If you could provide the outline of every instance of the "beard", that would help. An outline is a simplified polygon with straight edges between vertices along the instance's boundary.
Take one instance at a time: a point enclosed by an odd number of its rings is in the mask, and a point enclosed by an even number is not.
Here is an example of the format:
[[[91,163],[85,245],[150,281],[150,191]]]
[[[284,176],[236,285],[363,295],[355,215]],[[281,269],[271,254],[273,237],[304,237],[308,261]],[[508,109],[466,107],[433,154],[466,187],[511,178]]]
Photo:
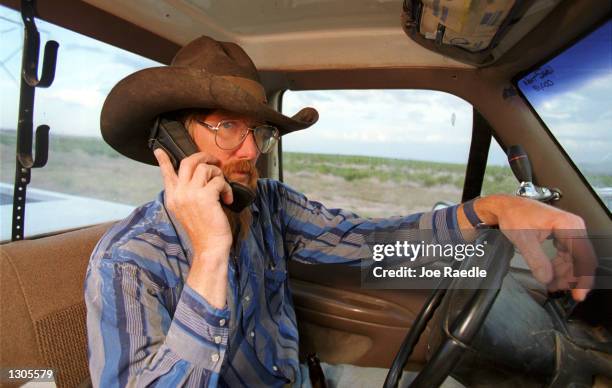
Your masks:
[[[227,179],[241,184],[256,192],[257,187],[258,173],[253,162],[246,160],[237,160],[222,166],[222,171]],[[252,218],[252,214],[250,206],[237,213],[223,207],[223,210],[228,219],[233,237],[233,241],[238,242],[244,240],[248,235]],[[232,180],[232,175],[238,173],[243,173],[247,175],[242,175],[240,180]]]

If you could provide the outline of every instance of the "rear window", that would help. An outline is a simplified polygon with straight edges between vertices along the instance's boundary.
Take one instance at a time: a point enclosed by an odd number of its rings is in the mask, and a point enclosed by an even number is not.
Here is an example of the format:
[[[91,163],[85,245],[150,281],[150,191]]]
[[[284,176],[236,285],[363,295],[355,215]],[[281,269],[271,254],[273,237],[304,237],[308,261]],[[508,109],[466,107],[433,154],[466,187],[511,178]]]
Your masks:
[[[609,20],[600,27],[557,56],[518,80],[518,87],[557,140],[561,145],[608,209],[612,209],[612,22]]]

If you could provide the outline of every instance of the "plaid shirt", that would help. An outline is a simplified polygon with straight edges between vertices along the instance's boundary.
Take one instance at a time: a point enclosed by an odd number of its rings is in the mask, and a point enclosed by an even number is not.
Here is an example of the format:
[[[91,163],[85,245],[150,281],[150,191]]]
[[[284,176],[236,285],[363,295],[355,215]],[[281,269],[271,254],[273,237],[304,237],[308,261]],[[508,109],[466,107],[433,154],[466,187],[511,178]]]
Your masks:
[[[159,385],[164,386],[280,386],[290,383],[300,386],[303,378],[298,359],[298,329],[292,298],[288,285],[287,260],[291,259],[306,263],[341,263],[356,264],[373,256],[364,238],[374,231],[378,236],[419,229],[432,229],[438,242],[459,238],[455,207],[424,213],[386,219],[366,219],[341,209],[328,209],[277,181],[263,179],[258,182],[257,199],[252,206],[253,218],[249,236],[242,242],[236,268],[233,260],[229,260],[227,304],[223,309],[215,308],[185,283],[192,260],[191,244],[185,232],[163,205],[163,191],[155,200],[136,209],[129,217],[113,226],[101,239],[93,252],[87,272],[85,287],[89,349],[89,364],[93,385],[102,387]]]

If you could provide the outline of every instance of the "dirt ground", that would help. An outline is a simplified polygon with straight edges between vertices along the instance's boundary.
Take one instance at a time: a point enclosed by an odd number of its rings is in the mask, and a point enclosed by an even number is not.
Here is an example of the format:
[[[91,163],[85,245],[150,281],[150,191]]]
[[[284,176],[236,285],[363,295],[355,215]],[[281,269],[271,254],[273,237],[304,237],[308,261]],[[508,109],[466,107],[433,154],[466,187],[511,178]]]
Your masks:
[[[385,217],[397,215],[405,215],[423,211],[429,211],[436,202],[442,200],[459,202],[461,197],[461,190],[449,185],[430,187],[421,187],[405,182],[380,182],[375,179],[356,180],[349,182],[337,176],[315,174],[305,171],[296,173],[284,173],[284,182],[303,193],[311,200],[315,200],[330,208],[338,207],[352,211],[363,217]]]

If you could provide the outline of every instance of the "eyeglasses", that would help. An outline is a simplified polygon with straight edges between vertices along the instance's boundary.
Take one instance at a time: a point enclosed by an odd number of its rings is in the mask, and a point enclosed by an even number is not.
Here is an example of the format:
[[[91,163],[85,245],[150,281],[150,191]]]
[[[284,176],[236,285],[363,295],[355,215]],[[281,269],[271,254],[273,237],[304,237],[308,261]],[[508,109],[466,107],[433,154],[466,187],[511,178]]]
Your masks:
[[[222,120],[215,126],[199,120],[195,120],[201,125],[215,132],[215,142],[218,147],[224,150],[235,150],[244,142],[250,131],[253,132],[255,142],[260,152],[264,154],[270,152],[280,137],[279,131],[276,127],[269,125],[260,125],[253,128],[247,126],[243,121],[237,120]]]

